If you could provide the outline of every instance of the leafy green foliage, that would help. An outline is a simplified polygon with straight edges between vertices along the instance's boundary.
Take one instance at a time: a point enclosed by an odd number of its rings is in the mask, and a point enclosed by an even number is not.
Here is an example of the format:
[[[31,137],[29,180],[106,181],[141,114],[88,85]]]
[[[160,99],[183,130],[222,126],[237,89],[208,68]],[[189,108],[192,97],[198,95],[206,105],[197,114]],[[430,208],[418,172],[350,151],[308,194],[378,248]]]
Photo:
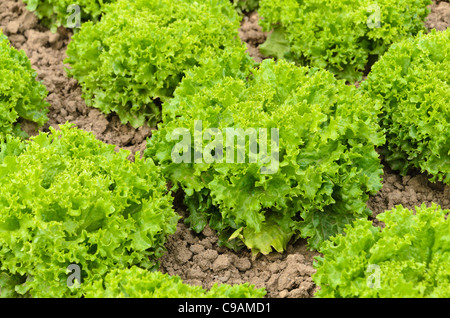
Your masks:
[[[424,203],[421,207],[416,207],[415,212],[399,206],[378,215],[377,219],[385,223],[385,228],[375,227],[367,220],[358,220],[347,226],[345,233],[331,238],[323,246],[321,250],[323,257],[317,257],[314,266],[318,271],[313,275],[313,279],[320,289],[316,294],[317,297],[402,298],[419,298],[426,297],[435,298],[439,297],[446,298],[450,296],[450,232],[450,221],[448,217],[448,210],[443,210],[434,204],[428,208]]]
[[[300,67],[282,60],[276,63],[272,60],[263,61],[256,70],[244,53],[235,50],[215,59],[189,73],[177,89],[174,98],[164,105],[163,123],[148,142],[145,155],[154,159],[174,185],[183,189],[190,213],[187,222],[199,233],[207,223],[220,233],[222,244],[237,248],[243,243],[254,252],[268,254],[273,248],[282,252],[291,238],[298,235],[307,238],[311,248],[316,248],[329,237],[341,231],[345,224],[357,217],[366,217],[371,214],[365,204],[369,194],[374,194],[380,189],[382,168],[374,146],[384,143],[384,139],[377,122],[379,107],[360,93],[357,89],[336,80],[330,72]],[[256,154],[249,149],[251,142],[246,137],[245,148],[236,150],[246,159],[241,162],[224,160],[228,155],[236,157],[234,153],[223,147],[223,161],[206,159],[211,154],[217,154],[220,148],[210,146],[221,139],[217,134],[207,142],[204,136],[211,132],[210,128],[217,128],[222,134],[223,140],[227,140],[227,129],[267,129],[267,138],[258,138],[257,162],[250,162],[250,157]],[[172,156],[182,141],[176,135],[178,129],[187,129],[191,137],[198,133],[198,121],[202,123],[203,144],[195,140],[182,151],[190,159],[199,152],[203,154],[203,160],[177,163]],[[277,147],[271,129],[278,129],[279,139]],[[266,156],[261,150],[265,141],[268,149]],[[261,173],[265,167],[269,173]]]
[[[7,134],[15,133],[17,135],[22,135],[25,133],[20,130],[20,126],[16,124],[19,118],[22,118],[43,125],[48,119],[46,115],[48,111],[47,107],[50,105],[44,100],[48,93],[44,85],[36,80],[36,73],[24,51],[19,51],[12,47],[8,39],[0,29],[0,141]]]
[[[81,23],[87,21],[97,22],[103,13],[103,6],[107,3],[113,2],[116,0],[79,0],[75,1],[71,0],[23,0],[27,5],[27,9],[35,13],[37,17],[41,20],[43,24],[51,28],[54,33],[59,26],[72,28],[76,26],[77,22]],[[78,22],[78,15],[80,20]]]
[[[220,55],[224,47],[244,47],[238,36],[240,18],[229,1],[223,0],[196,1],[192,0],[164,0],[158,1],[136,0],[132,1],[121,0],[105,8],[106,13],[100,22],[96,24],[89,22],[84,23],[79,33],[75,35],[67,50],[68,59],[66,61],[71,67],[67,73],[77,79],[81,85],[87,105],[95,107],[107,114],[111,112],[117,113],[123,123],[129,122],[135,127],[142,126],[147,120],[152,127],[160,120],[161,115],[160,104],[170,99],[186,71],[202,63],[209,56]]]
[[[261,47],[261,52],[266,55],[291,60],[303,65],[308,65],[328,69],[338,77],[353,82],[362,78],[363,72],[371,56],[375,58],[380,56],[387,50],[389,46],[402,38],[417,34],[421,30],[425,30],[423,22],[429,11],[426,5],[431,4],[431,0],[382,0],[378,1],[366,0],[351,1],[317,0],[261,0],[259,14],[263,19],[259,21],[264,31],[276,30]]]
[[[238,285],[214,284],[212,288],[208,290],[204,290],[201,286],[196,286],[185,284],[179,276],[170,276],[157,271],[153,272],[134,266],[128,269],[113,270],[105,276],[103,280],[92,281],[86,289],[85,297],[90,298],[262,298],[266,293],[263,288],[257,289],[247,283]]]
[[[134,163],[127,160],[130,151],[121,150],[115,153],[115,146],[104,144],[89,133],[74,128],[69,123],[57,130],[51,128],[51,134],[42,133],[25,143],[8,135],[7,142],[1,144],[0,155],[0,251],[0,289],[8,296],[16,294],[35,297],[75,297],[83,295],[83,285],[101,278],[113,269],[120,269],[135,265],[149,269],[157,266],[157,260],[165,251],[164,244],[168,235],[174,233],[179,217],[172,209],[172,197],[166,187],[165,181],[151,159],[142,160],[137,153]],[[67,287],[68,276],[67,269],[73,263],[81,268],[81,288]]]
[[[449,73],[450,67],[450,29],[442,32],[434,31],[428,34],[422,34],[413,39],[408,39],[395,44],[391,48],[374,66],[366,81],[361,86],[371,98],[380,100],[383,104],[383,115],[380,122],[382,127],[386,130],[387,144],[382,153],[391,168],[405,174],[413,167],[431,175],[432,182],[438,180],[450,183],[450,81]]]
[[[259,0],[232,0],[233,5],[240,14],[242,14],[254,11],[258,9],[259,5]]]

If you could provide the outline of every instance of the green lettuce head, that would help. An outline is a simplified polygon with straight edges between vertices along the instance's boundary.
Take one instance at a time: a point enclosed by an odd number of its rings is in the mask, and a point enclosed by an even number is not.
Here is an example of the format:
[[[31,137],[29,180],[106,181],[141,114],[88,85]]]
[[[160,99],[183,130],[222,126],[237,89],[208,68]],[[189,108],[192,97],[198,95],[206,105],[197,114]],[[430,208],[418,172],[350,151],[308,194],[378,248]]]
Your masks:
[[[372,213],[365,207],[369,194],[375,194],[381,187],[382,167],[374,146],[384,143],[384,137],[378,126],[379,105],[367,98],[355,88],[335,79],[332,74],[326,71],[297,66],[282,60],[277,63],[267,59],[255,69],[244,53],[234,50],[210,61],[204,66],[189,72],[176,91],[173,99],[164,105],[163,122],[147,144],[146,156],[153,158],[174,186],[182,189],[190,214],[186,221],[199,233],[207,223],[219,233],[223,244],[237,248],[242,242],[254,252],[268,254],[273,248],[282,252],[291,238],[307,237],[311,248],[316,248],[329,237],[341,231],[347,223],[358,217],[366,217]]]
[[[192,0],[167,0],[159,1],[137,0],[120,0],[104,8],[106,13],[98,24],[87,22],[82,25],[80,32],[73,36],[67,50],[69,68],[68,74],[78,80],[81,85],[86,104],[99,109],[106,114],[113,112],[117,113],[123,124],[130,123],[134,128],[148,123],[152,128],[161,118],[161,104],[173,97],[173,93],[186,72],[196,66],[203,64],[208,57],[222,54],[223,49],[229,47],[246,47],[239,39],[238,32],[241,20],[229,0],[196,1]]]
[[[254,286],[247,283],[234,285],[222,284],[214,284],[208,291],[199,286],[195,286],[184,283],[179,276],[172,276],[156,271],[153,272],[134,266],[133,267],[119,270],[115,269],[108,273],[103,280],[92,281],[90,285],[86,288],[85,298],[262,298],[267,292],[262,288],[256,289]]]
[[[361,84],[361,88],[367,93],[369,97],[382,103],[382,115],[379,123],[386,132],[387,143],[382,153],[390,167],[404,175],[413,168],[428,174],[433,182],[437,180],[450,184],[450,78],[449,74],[450,66],[450,29],[440,32],[434,30],[428,34],[421,34],[414,38],[408,39],[395,44],[389,50],[374,66],[366,81]]]
[[[400,205],[377,216],[377,219],[383,222],[383,228],[373,226],[371,221],[365,220],[358,220],[347,226],[344,234],[335,236],[325,243],[321,249],[322,257],[317,257],[314,266],[318,271],[312,276],[314,281],[320,288],[315,297],[335,298],[450,298],[450,220],[448,216],[449,210],[443,210],[434,204],[428,207],[424,204],[413,211],[404,208]]]
[[[134,163],[128,160],[129,151],[115,151],[115,145],[107,145],[96,139],[93,135],[66,124],[59,130],[51,129],[51,133],[42,133],[26,143],[10,137],[0,147],[0,250],[0,285],[2,296],[63,297],[81,297],[88,283],[102,278],[113,269],[126,268],[135,265],[147,269],[155,268],[159,257],[165,252],[164,244],[168,235],[174,233],[179,218],[172,208],[172,197],[166,187],[166,182],[151,159],[142,160],[137,153]]]
[[[322,68],[329,70],[339,78],[353,83],[361,80],[367,65],[383,55],[390,45],[403,38],[413,36],[421,30],[425,31],[424,20],[429,12],[427,5],[431,4],[431,0],[358,0],[346,1],[324,0],[261,0],[259,12],[261,18],[259,22],[265,32],[275,30],[261,47],[261,51],[264,55],[287,59],[303,65]]]
[[[54,33],[60,25],[67,28],[72,28],[76,30],[81,27],[81,24],[87,21],[91,21],[95,22],[99,21],[104,11],[104,5],[116,0],[33,0],[23,0],[29,11],[34,12],[44,25],[48,26]]]
[[[47,116],[49,104],[45,100],[48,93],[44,85],[36,80],[37,73],[32,67],[30,62],[24,51],[19,51],[12,47],[8,39],[0,29],[0,140],[8,134],[14,133],[19,136],[26,136],[17,122],[20,118],[34,122],[41,126],[47,122]]]

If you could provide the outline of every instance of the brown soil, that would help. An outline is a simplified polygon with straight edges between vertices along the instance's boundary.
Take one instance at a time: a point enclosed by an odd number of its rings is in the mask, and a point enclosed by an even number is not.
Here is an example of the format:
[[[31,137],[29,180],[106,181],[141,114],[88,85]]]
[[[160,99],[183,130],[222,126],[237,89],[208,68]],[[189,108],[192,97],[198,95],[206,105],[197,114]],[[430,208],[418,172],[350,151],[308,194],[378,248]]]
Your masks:
[[[0,27],[9,38],[14,47],[24,50],[38,74],[38,80],[42,80],[49,93],[47,99],[51,106],[48,114],[49,120],[46,125],[39,129],[43,131],[48,131],[48,127],[63,124],[67,121],[71,122],[80,128],[94,133],[100,140],[134,152],[144,150],[147,137],[151,136],[151,129],[147,126],[135,129],[128,125],[122,125],[117,115],[113,114],[106,116],[97,109],[87,107],[81,95],[81,89],[75,79],[66,77],[63,61],[66,57],[65,53],[72,34],[71,30],[61,28],[55,34],[39,24],[38,20],[33,13],[28,12],[21,0],[0,0]],[[24,122],[21,127],[30,135],[38,134],[37,128],[33,123]]]
[[[268,32],[263,32],[261,27],[258,23],[259,17],[257,12],[253,12],[244,17],[241,23],[241,27],[239,30],[239,35],[242,41],[247,43],[247,51],[253,58],[256,62],[260,63],[265,57],[261,54],[259,50],[259,46],[265,42],[268,36]]]
[[[161,271],[174,275],[178,275],[188,283],[210,288],[215,282],[232,284],[248,282],[257,286],[266,288],[268,297],[296,298],[313,297],[316,287],[310,277],[315,272],[312,265],[314,256],[321,254],[308,250],[303,239],[289,245],[286,252],[261,255],[254,260],[247,249],[236,253],[218,245],[218,238],[212,230],[207,228],[200,234],[196,234],[187,228],[181,219],[176,233],[170,237],[166,246],[168,251],[161,260]],[[96,109],[87,107],[81,95],[81,90],[76,81],[67,77],[64,68],[65,51],[72,35],[71,31],[61,28],[54,34],[40,24],[33,14],[29,13],[21,0],[0,0],[0,26],[9,38],[13,46],[25,51],[38,75],[38,79],[43,81],[49,92],[47,99],[51,105],[48,124],[38,130],[47,131],[49,126],[56,126],[67,121],[74,123],[80,128],[94,133],[100,140],[134,152],[145,150],[146,138],[151,136],[152,129],[147,127],[135,129],[127,125],[122,125],[116,115],[112,114],[106,116]],[[399,204],[409,208],[426,203],[436,202],[444,208],[450,209],[450,186],[430,183],[424,175],[415,173],[402,177],[386,168],[382,190],[370,199],[367,205],[376,215]],[[264,58],[257,47],[265,41],[267,34],[263,33],[257,23],[258,13],[250,13],[243,21],[240,30],[241,39],[247,43],[250,54],[259,62]],[[432,11],[426,22],[426,27],[443,30],[450,25],[450,3],[436,0],[431,7]],[[22,126],[31,136],[38,133],[37,126],[23,121]],[[182,206],[177,206],[181,216],[185,213]]]

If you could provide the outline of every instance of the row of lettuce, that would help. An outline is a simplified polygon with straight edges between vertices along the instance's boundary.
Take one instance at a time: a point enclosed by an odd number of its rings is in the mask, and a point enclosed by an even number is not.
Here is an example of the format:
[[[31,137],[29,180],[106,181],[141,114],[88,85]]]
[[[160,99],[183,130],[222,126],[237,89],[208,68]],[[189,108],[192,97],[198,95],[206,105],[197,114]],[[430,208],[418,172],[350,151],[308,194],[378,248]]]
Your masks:
[[[190,215],[184,221],[198,233],[208,225],[218,233],[220,244],[236,250],[245,247],[256,253],[284,252],[288,243],[300,238],[307,239],[309,247],[321,252],[313,279],[320,288],[316,297],[449,297],[450,227],[446,211],[435,205],[411,211],[400,206],[376,216],[386,227],[373,227],[366,201],[381,189],[383,170],[377,148],[390,167],[404,174],[413,168],[429,175],[431,181],[450,183],[450,31],[424,33],[423,26],[428,1],[371,1],[258,1],[264,29],[276,28],[262,50],[275,57],[256,65],[237,36],[241,18],[229,0],[115,1],[102,6],[102,19],[84,22],[74,35],[67,51],[68,75],[78,79],[87,104],[106,113],[116,112],[124,124],[157,126],[141,159],[138,153],[133,163],[126,159],[129,153],[97,141],[94,136],[67,124],[25,141],[17,118],[46,123],[46,89],[34,79],[36,75],[24,53],[11,48],[6,37],[1,35],[1,110],[0,133],[3,137],[0,153],[0,286],[3,295],[57,296],[164,297],[263,297],[266,291],[248,285],[216,286],[210,291],[183,285],[177,277],[169,279],[156,271],[168,235],[175,232],[179,217],[173,210],[172,195],[179,190]],[[267,161],[250,162],[251,152],[244,152],[244,164],[219,161],[216,147],[207,148],[213,160],[173,162],[173,150],[179,144],[173,133],[181,127],[195,137],[200,122],[202,136],[220,131],[226,137],[227,128],[278,130],[279,141],[268,146],[277,157],[277,170],[270,174],[261,173]],[[66,286],[68,264],[80,265],[84,282],[77,288]],[[57,16],[65,1],[32,1],[38,13],[41,5]],[[358,80],[371,58],[378,59],[359,88],[348,84]],[[195,141],[186,150],[193,159],[198,149]],[[246,140],[245,149],[253,149],[250,140]],[[223,158],[231,150],[223,148]],[[81,8],[91,8],[80,1]]]
[[[158,167],[151,161],[136,157],[133,163],[127,159],[129,152],[122,150],[116,153],[114,145],[107,145],[96,139],[94,135],[75,128],[69,122],[58,130],[51,128],[51,133],[41,133],[30,142],[9,135],[1,144],[0,157],[0,182],[2,190],[0,194],[0,287],[2,297],[134,297],[140,296],[158,297],[263,297],[265,291],[246,284],[237,286],[217,285],[208,291],[200,287],[184,285],[178,276],[173,277],[158,272],[158,259],[164,254],[167,237],[175,232],[179,216],[173,209],[173,200]],[[79,269],[72,273],[71,266]]]

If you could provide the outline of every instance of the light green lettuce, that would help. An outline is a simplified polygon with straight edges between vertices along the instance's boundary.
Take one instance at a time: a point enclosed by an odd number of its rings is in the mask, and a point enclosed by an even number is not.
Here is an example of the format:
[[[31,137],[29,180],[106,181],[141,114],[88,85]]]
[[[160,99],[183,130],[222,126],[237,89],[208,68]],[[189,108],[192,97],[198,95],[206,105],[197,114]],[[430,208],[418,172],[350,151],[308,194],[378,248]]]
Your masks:
[[[166,186],[166,182],[151,159],[142,160],[137,153],[134,163],[128,160],[129,151],[121,150],[116,153],[114,145],[107,145],[96,139],[94,135],[75,128],[66,123],[59,131],[52,128],[50,133],[42,133],[26,142],[10,137],[0,147],[0,256],[0,285],[2,296],[21,295],[35,297],[79,297],[83,295],[83,286],[103,277],[113,269],[120,269],[135,265],[149,269],[157,267],[159,258],[165,251],[164,245],[168,235],[174,233],[179,216],[173,210],[172,197]],[[81,288],[69,287],[68,280],[72,263],[80,268]]]
[[[30,62],[24,51],[19,51],[12,47],[8,39],[0,29],[0,140],[8,134],[15,133],[16,135],[25,136],[25,132],[21,131],[20,126],[17,122],[20,118],[34,122],[41,126],[48,120],[47,116],[49,104],[45,100],[48,93],[44,85],[40,82],[36,80],[37,73],[32,67]]]
[[[391,48],[374,66],[366,81],[362,83],[361,88],[367,93],[370,98],[379,100],[382,104],[383,114],[380,118],[380,124],[386,131],[387,144],[382,153],[390,167],[404,175],[413,168],[428,173],[432,181],[438,180],[450,184],[450,78],[449,74],[450,66],[450,29],[442,32],[433,31],[428,34],[421,34],[413,39],[408,39],[395,44]]]
[[[261,0],[258,12],[261,17],[259,21],[264,31],[275,30],[261,47],[261,52],[265,55],[291,60],[303,65],[324,68],[334,73],[337,77],[351,82],[360,81],[364,73],[366,66],[375,60],[387,50],[391,44],[405,37],[410,37],[425,29],[423,21],[429,12],[427,5],[431,4],[431,0],[381,0],[377,1],[369,0],[346,1],[322,0]]]
[[[29,11],[34,12],[44,25],[48,26],[55,33],[56,29],[61,26],[68,28],[79,28],[83,22],[88,21],[97,22],[101,17],[104,11],[104,5],[116,1],[114,0],[79,0],[75,1],[71,0],[23,0]]]
[[[383,222],[383,228],[373,226],[371,221],[365,220],[358,220],[347,226],[344,233],[333,237],[323,245],[320,251],[324,256],[317,257],[314,266],[317,271],[312,277],[314,281],[320,288],[315,296],[330,298],[340,297],[349,298],[446,298],[450,297],[450,229],[450,221],[448,217],[449,210],[443,210],[435,204],[428,207],[424,204],[413,211],[404,208],[400,205],[377,216],[377,219]]]
[[[259,5],[259,0],[232,0],[233,6],[235,7],[239,14],[243,14],[242,15],[246,13],[252,12],[258,9]]]
[[[329,237],[341,231],[345,224],[358,217],[366,217],[371,214],[366,205],[367,198],[381,189],[382,167],[374,146],[383,144],[384,137],[378,126],[379,105],[362,95],[357,89],[337,80],[329,72],[297,66],[282,60],[277,63],[267,59],[257,68],[251,68],[252,64],[242,52],[233,51],[215,59],[189,73],[176,91],[174,99],[164,105],[163,122],[147,144],[146,156],[153,158],[173,184],[184,191],[186,204],[190,213],[186,221],[199,233],[207,223],[220,234],[222,244],[237,248],[243,243],[255,253],[268,253],[273,249],[282,252],[291,238],[307,237],[310,248],[316,248]],[[256,151],[249,151],[250,141],[246,138],[244,149],[237,147],[243,157],[243,163],[231,162],[226,159],[231,152],[225,147],[228,128],[266,130],[266,138],[259,134]],[[218,129],[223,138],[222,147],[212,147],[216,142],[207,139],[208,128]],[[191,144],[181,151],[180,129],[190,134]],[[201,148],[194,139],[200,120],[204,140]],[[173,159],[186,153],[191,162],[178,163]],[[223,148],[223,161],[208,161]],[[199,163],[194,163],[194,154],[204,154]],[[266,141],[268,146],[265,157],[262,149]],[[259,159],[251,163],[249,159],[257,154]],[[279,136],[277,144],[274,137],[277,132]]]
[[[120,0],[105,7],[105,14],[99,23],[87,22],[83,24],[79,33],[74,35],[67,49],[68,59],[64,62],[69,64],[68,74],[78,80],[82,88],[83,96],[88,106],[96,107],[106,114],[113,112],[117,113],[123,123],[138,127],[147,123],[153,127],[161,118],[161,103],[169,100],[186,72],[194,67],[202,64],[208,56],[222,55],[222,50],[227,47],[246,47],[239,39],[238,32],[241,19],[228,0],[211,0],[205,1],[183,0],[162,0],[158,1],[136,0]]]
[[[103,280],[92,281],[86,288],[85,298],[262,298],[266,293],[264,288],[257,289],[248,283],[232,285],[224,284],[214,284],[208,291],[199,286],[185,284],[179,276],[172,276],[156,271],[152,272],[135,266],[127,269],[115,269],[108,273]]]

